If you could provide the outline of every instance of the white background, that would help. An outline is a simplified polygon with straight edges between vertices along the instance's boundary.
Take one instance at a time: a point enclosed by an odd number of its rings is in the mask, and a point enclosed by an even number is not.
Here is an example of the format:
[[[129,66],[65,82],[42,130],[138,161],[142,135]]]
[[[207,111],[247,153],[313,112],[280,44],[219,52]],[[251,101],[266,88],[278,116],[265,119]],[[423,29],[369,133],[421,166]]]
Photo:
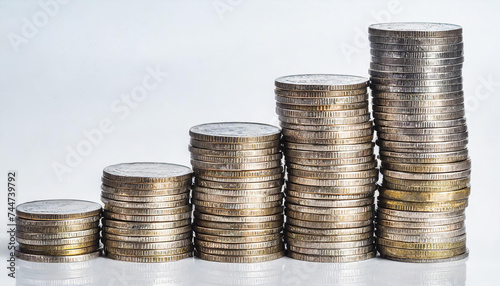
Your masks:
[[[18,170],[18,202],[52,198],[76,198],[99,201],[101,172],[104,166],[120,162],[161,161],[189,165],[188,130],[192,125],[217,121],[252,121],[277,124],[274,108],[274,78],[284,75],[302,73],[335,73],[367,75],[369,61],[368,24],[375,22],[400,21],[427,21],[457,23],[464,27],[465,56],[464,79],[470,138],[470,152],[473,162],[473,186],[467,216],[469,259],[467,265],[467,285],[499,285],[500,255],[500,217],[499,212],[500,148],[500,59],[497,52],[500,42],[500,1],[268,1],[215,0],[191,1],[73,1],[58,2],[42,1],[0,1],[0,94],[1,98],[0,127],[2,193],[0,223],[6,225],[6,179],[8,170]],[[386,285],[399,274],[406,283],[411,284],[401,270],[418,273],[432,267],[392,263],[375,259],[361,265],[369,268],[368,277],[377,276],[376,284]],[[122,97],[146,88],[151,89],[125,113]],[[85,134],[97,130],[103,122],[109,125],[102,137],[90,144]],[[83,146],[82,158],[67,161],[68,154]],[[290,263],[300,268],[310,264],[281,259],[276,269]],[[6,253],[7,235],[2,231],[0,246],[3,261]],[[145,86],[142,80],[157,69],[162,72],[157,81],[148,78]],[[99,260],[109,266],[96,269],[101,272],[120,264]],[[2,265],[0,272],[1,281],[9,281],[6,270]],[[204,264],[197,262],[189,272],[195,275]],[[57,3],[47,9],[41,3]],[[445,285],[460,284],[458,279]],[[419,279],[431,276],[414,274]],[[54,165],[59,166],[59,173],[54,171]]]

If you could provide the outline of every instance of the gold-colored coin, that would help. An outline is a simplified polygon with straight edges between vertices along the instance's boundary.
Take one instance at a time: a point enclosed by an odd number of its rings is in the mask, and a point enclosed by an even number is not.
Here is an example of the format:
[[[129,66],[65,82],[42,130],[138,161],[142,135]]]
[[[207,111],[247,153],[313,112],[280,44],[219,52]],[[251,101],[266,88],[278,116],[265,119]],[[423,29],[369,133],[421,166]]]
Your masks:
[[[32,254],[23,253],[22,251],[16,251],[16,257],[20,259],[33,262],[56,263],[68,263],[85,261],[99,257],[102,251],[98,251],[86,254],[66,256],[52,256]]]
[[[94,234],[85,236],[69,238],[59,239],[43,239],[45,240],[37,239],[28,239],[22,238],[16,235],[16,239],[18,243],[22,244],[37,245],[41,246],[42,245],[46,246],[51,245],[58,245],[75,244],[79,244],[89,242],[97,242],[99,239],[99,234]]]
[[[26,232],[19,231],[17,228],[16,232],[16,237],[19,238],[29,240],[53,240],[71,238],[81,237],[93,235],[97,234],[100,228],[96,227],[90,229],[78,231],[67,232],[51,233],[52,234],[46,233],[38,233],[30,231]]]
[[[112,259],[117,260],[140,263],[159,263],[176,261],[191,257],[192,257],[192,253],[190,252],[189,252],[181,254],[162,256],[124,256],[111,253],[107,253],[106,256]]]
[[[428,173],[441,173],[456,172],[466,170],[471,168],[471,160],[469,159],[463,161],[450,163],[434,164],[414,164],[398,163],[382,162],[382,167],[389,170],[405,172]]]
[[[333,200],[337,201],[342,200],[340,201],[347,200],[358,200],[368,198],[373,198],[374,192],[372,191],[364,193],[356,194],[335,195],[325,194],[321,194],[301,192],[295,191],[288,189],[284,190],[288,198],[292,198],[295,200],[302,199],[306,200],[325,201]],[[299,202],[295,204],[300,204]],[[295,203],[293,202],[289,200],[290,202]]]
[[[19,247],[19,250],[24,253],[29,254],[37,255],[58,256],[68,256],[81,255],[94,252],[100,249],[100,244],[96,244],[83,248],[70,249],[62,250],[47,249],[43,250],[31,250],[33,249]]]
[[[201,246],[196,246],[196,250],[199,252],[213,255],[224,256],[231,256],[235,257],[237,256],[244,257],[260,255],[264,255],[271,254],[282,251],[284,248],[282,244],[274,246],[265,248],[255,249],[243,249],[243,250],[212,248],[208,248]]]
[[[413,192],[394,190],[388,189],[383,187],[379,188],[380,196],[387,199],[402,201],[417,202],[440,202],[455,201],[460,200],[467,199],[470,194],[470,188],[467,188],[459,190],[446,192]]]
[[[216,249],[239,250],[261,249],[270,247],[274,247],[279,245],[283,245],[283,241],[281,237],[277,239],[266,241],[261,242],[241,243],[221,243],[217,242],[205,241],[195,237],[194,243],[197,248],[198,246],[207,248]]]
[[[181,227],[164,229],[142,229],[128,228],[130,229],[116,228],[107,226],[103,226],[102,230],[104,234],[105,233],[114,235],[135,237],[136,236],[146,236],[144,237],[153,236],[165,236],[182,234],[186,233],[191,232],[191,225],[186,225]]]
[[[446,232],[463,228],[466,224],[462,221],[457,223],[439,226],[435,226],[423,227],[417,229],[389,227],[377,224],[376,228],[377,236],[384,237],[383,233],[407,234],[408,235],[420,235],[429,233],[433,233]]]
[[[381,254],[386,255],[393,257],[407,258],[414,259],[438,259],[447,258],[459,255],[465,253],[467,247],[463,246],[456,248],[451,249],[435,250],[406,249],[398,248],[379,245],[377,248]]]
[[[116,220],[136,222],[166,222],[182,220],[187,219],[191,217],[191,212],[189,212],[167,215],[130,215],[114,213],[106,210],[103,214],[105,218],[112,220]]]
[[[192,203],[197,207],[213,208],[217,209],[236,210],[242,210],[263,209],[267,209],[282,206],[282,201],[267,202],[261,203],[223,203],[204,201],[192,198]]]
[[[457,179],[443,180],[418,180],[404,179],[393,177],[388,175],[384,175],[384,181],[399,185],[402,185],[414,187],[455,187],[459,189],[465,188],[470,182],[470,178],[466,177],[466,178]]]
[[[249,222],[216,222],[195,218],[194,225],[201,227],[217,229],[232,230],[256,230],[276,228],[281,228],[283,225],[283,216],[281,219],[273,221],[265,222],[257,222],[253,223]]]
[[[306,213],[317,214],[341,215],[356,214],[364,213],[374,211],[374,205],[369,205],[354,207],[312,207],[293,204],[287,202],[285,206],[288,210]]]
[[[335,214],[305,213],[301,211],[295,211],[288,209],[284,212],[287,216],[287,220],[289,216],[290,217],[295,219],[302,220],[320,222],[346,222],[365,221],[370,219],[374,216],[372,211],[362,213],[346,214]]]
[[[185,205],[177,207],[165,208],[130,208],[118,207],[106,204],[104,208],[105,212],[109,211],[113,213],[117,213],[127,215],[142,215],[144,216],[149,215],[154,216],[179,214],[191,211],[191,205]]]
[[[27,249],[31,251],[40,251],[38,252],[47,251],[60,251],[67,250],[80,249],[98,245],[99,243],[98,239],[94,240],[81,243],[68,244],[58,245],[33,245],[29,244],[19,243],[19,247],[23,249]]]
[[[221,209],[209,207],[205,207],[200,205],[196,205],[195,208],[198,211],[202,213],[214,215],[218,216],[241,217],[265,216],[270,215],[278,214],[283,212],[283,207],[281,206],[267,208],[245,209]]]
[[[294,259],[312,262],[333,263],[344,263],[361,261],[376,257],[376,251],[371,251],[367,253],[357,254],[352,255],[330,256],[323,256],[317,255],[303,254],[291,251],[288,251],[287,256]]]
[[[204,227],[194,224],[193,229],[197,235],[200,234],[204,234],[216,236],[237,237],[243,237],[258,236],[269,235],[281,232],[282,228],[281,227],[275,228],[262,229],[248,230],[249,229],[241,230],[226,229],[212,228]]]
[[[267,235],[255,236],[241,236],[237,237],[233,236],[224,236],[210,235],[197,232],[195,235],[197,239],[201,240],[214,242],[219,243],[250,243],[261,242],[279,239],[282,237],[282,233],[276,233]]]
[[[282,201],[283,197],[282,193],[272,195],[262,196],[251,197],[251,196],[246,197],[244,196],[241,197],[237,196],[230,196],[212,195],[205,193],[197,192],[193,192],[193,199],[198,200],[213,202],[228,203],[234,203],[238,204],[243,203],[243,204],[248,203],[263,203],[277,201]]]
[[[384,208],[388,208],[398,210],[408,211],[423,212],[447,212],[465,209],[468,205],[468,199],[454,201],[440,202],[432,202],[428,203],[416,202],[406,202],[386,199],[381,197],[379,200],[379,205]]]
[[[275,253],[262,255],[240,256],[232,256],[218,255],[208,254],[201,252],[195,252],[195,255],[199,258],[205,260],[217,262],[232,263],[252,263],[263,262],[273,260],[280,258],[284,256],[284,251],[280,251]]]

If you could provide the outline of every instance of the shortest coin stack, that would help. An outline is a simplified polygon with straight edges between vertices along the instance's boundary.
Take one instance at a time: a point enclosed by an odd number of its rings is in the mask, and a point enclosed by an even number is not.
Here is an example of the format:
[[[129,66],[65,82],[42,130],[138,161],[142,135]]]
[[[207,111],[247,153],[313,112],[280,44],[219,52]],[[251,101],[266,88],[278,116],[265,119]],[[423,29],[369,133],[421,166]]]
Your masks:
[[[104,212],[102,239],[106,256],[113,259],[134,262],[162,262],[175,261],[192,256],[191,207],[189,203],[190,186],[192,181],[192,173],[191,168],[179,165],[163,163],[125,163],[106,167],[103,172],[102,183],[102,195],[101,199],[105,205]]]
[[[45,200],[25,203],[18,206],[16,212],[17,216],[16,221],[16,236],[19,246],[16,252],[16,256],[21,259],[36,262],[47,262],[56,263],[77,262],[99,257],[100,253],[99,238],[99,228],[101,209],[101,205],[97,203],[78,200]]]
[[[280,148],[280,129],[274,126],[255,123],[226,122],[206,124],[193,127],[190,131],[191,139],[190,151],[195,175],[195,183],[193,189],[194,223],[196,255],[201,259],[220,262],[246,263],[268,261],[284,256],[282,235],[283,215],[283,199],[282,186],[283,182],[282,155]]]

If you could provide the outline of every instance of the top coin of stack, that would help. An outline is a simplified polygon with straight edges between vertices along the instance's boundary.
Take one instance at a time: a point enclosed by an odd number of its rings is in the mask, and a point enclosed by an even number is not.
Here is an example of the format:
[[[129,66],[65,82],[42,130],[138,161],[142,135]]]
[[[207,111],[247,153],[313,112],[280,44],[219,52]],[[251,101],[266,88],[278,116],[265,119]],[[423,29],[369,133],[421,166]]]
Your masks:
[[[380,194],[377,224],[378,248],[381,255],[390,259],[414,262],[429,262],[458,259],[466,256],[464,213],[470,191],[470,161],[467,148],[468,136],[464,110],[464,95],[462,89],[462,71],[463,55],[462,28],[456,25],[433,23],[390,23],[372,25],[369,29],[372,59],[370,71],[373,93],[373,107],[384,180],[379,190]]]
[[[195,175],[195,183],[193,187],[194,223],[196,255],[202,259],[211,261],[245,263],[273,260],[283,256],[282,226],[283,222],[283,198],[282,189],[283,179],[282,156],[280,148],[280,129],[274,126],[256,123],[225,122],[199,125],[190,129],[191,143],[189,149],[191,153],[191,161]]]
[[[101,199],[105,205],[104,212],[102,238],[106,255],[112,259],[135,262],[160,262],[175,261],[192,256],[191,207],[189,203],[190,186],[192,182],[192,172],[189,167],[173,164],[172,163],[127,163],[108,166],[103,170]]]
[[[19,205],[16,210],[16,235],[19,248],[16,254],[18,258],[25,260],[37,262],[74,262],[83,261],[98,257],[100,254],[99,237],[99,227],[101,211],[101,205],[92,202],[77,200],[46,200],[29,202]]]
[[[368,107],[367,78],[347,75],[313,74],[280,77],[275,81],[276,89],[277,111],[283,131],[288,181],[286,187],[286,213],[287,217],[285,237],[287,243],[289,256],[296,259],[319,262],[349,262],[367,259],[375,256],[373,237],[373,210],[375,183],[377,179],[376,161],[373,152],[373,131]]]

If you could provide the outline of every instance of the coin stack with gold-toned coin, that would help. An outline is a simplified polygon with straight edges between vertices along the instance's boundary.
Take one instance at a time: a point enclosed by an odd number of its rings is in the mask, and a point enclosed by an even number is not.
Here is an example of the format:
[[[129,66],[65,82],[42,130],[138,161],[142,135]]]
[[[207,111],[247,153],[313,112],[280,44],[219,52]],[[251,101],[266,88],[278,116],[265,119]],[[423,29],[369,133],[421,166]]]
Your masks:
[[[101,199],[105,206],[103,216],[102,240],[106,256],[113,259],[134,262],[165,262],[178,260],[192,256],[191,206],[189,201],[190,189],[192,182],[192,170],[188,167],[175,164],[140,162],[138,163],[126,163],[108,166],[103,170]]]
[[[364,260],[375,256],[373,236],[373,220],[375,183],[378,177],[377,165],[373,152],[373,128],[368,105],[367,78],[357,76],[326,74],[282,76],[275,81],[276,109],[282,127],[287,174],[286,193],[286,212],[285,239],[287,243],[288,256],[297,259],[318,262],[348,262]]]
[[[189,147],[195,179],[192,200],[195,210],[194,215],[195,249],[197,257],[206,260],[223,262],[246,263],[268,261],[284,256],[282,233],[283,219],[283,195],[282,190],[283,178],[282,155],[280,145],[281,132],[278,127],[265,124],[240,122],[225,122],[198,125],[190,129],[191,143]]]
[[[48,200],[36,201],[20,204],[16,210],[16,238],[19,245],[15,255],[21,259],[36,262],[63,263],[85,261],[99,256],[101,252],[99,242],[99,230],[101,210],[101,205],[93,202],[78,200],[61,199],[57,200]]]
[[[468,136],[464,108],[464,95],[462,89],[462,70],[463,56],[462,27],[451,24],[429,23],[388,23],[371,25],[369,29],[372,59],[370,68],[374,115],[380,153],[383,182],[379,189],[379,195],[376,232],[379,252],[385,258],[409,262],[434,262],[460,259],[467,256],[464,212],[468,202],[471,162],[467,151]]]

